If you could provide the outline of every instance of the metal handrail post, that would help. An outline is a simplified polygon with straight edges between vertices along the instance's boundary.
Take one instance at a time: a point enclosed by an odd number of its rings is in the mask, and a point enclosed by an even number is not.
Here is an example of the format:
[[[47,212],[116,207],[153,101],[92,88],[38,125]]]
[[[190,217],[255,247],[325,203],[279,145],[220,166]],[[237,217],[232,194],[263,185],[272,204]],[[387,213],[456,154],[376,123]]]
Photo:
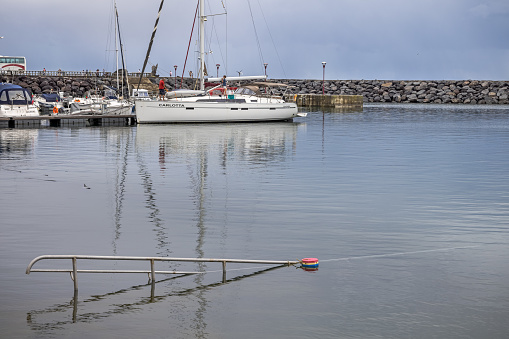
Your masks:
[[[226,281],[226,261],[224,261],[222,262],[223,272],[223,280],[222,280],[224,284]]]
[[[75,257],[72,258],[73,268],[73,274],[74,290],[77,291],[78,291],[77,271],[77,258]]]
[[[155,276],[154,263],[154,259],[150,259],[151,271],[151,281],[154,282],[155,280]]]

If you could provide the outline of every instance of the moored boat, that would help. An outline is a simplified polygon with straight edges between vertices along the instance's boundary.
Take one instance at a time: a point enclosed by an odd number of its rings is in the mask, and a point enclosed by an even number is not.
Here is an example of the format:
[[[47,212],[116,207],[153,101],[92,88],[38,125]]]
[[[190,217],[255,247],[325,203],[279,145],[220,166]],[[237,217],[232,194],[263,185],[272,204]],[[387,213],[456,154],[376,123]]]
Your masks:
[[[37,95],[33,97],[34,101],[34,105],[38,107],[41,115],[50,115],[55,113],[55,111],[58,113],[64,113],[64,108],[63,101],[58,93],[49,93],[45,94]]]
[[[35,116],[39,116],[39,112],[37,108],[33,103],[32,96],[28,90],[20,86],[9,83],[0,83],[0,117],[12,117]]]
[[[246,122],[279,121],[291,120],[298,116],[306,116],[303,114],[299,115],[296,103],[285,102],[282,97],[276,97],[268,95],[264,95],[249,88],[241,88],[234,92],[228,91],[224,83],[207,91],[204,85],[204,72],[205,68],[204,59],[204,24],[207,19],[204,10],[204,0],[199,0],[200,18],[200,90],[171,91],[163,100],[135,101],[137,123],[171,123],[184,122],[188,123],[201,122]],[[228,77],[223,81],[246,80],[239,77]],[[216,94],[212,91],[223,87],[224,93]],[[261,77],[251,77],[251,79],[266,79],[266,75]]]

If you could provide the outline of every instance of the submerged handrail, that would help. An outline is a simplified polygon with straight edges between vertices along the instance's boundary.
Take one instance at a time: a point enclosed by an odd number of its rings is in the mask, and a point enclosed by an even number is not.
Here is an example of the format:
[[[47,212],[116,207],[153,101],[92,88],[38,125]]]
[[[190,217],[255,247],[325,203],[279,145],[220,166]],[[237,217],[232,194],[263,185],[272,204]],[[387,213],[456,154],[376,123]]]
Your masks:
[[[33,272],[59,272],[70,273],[71,278],[74,282],[74,289],[78,291],[77,278],[77,273],[148,273],[150,281],[155,282],[155,274],[181,274],[185,275],[196,274],[201,274],[205,272],[166,271],[155,271],[155,261],[166,262],[174,261],[177,262],[215,262],[222,263],[223,273],[223,280],[225,280],[226,274],[226,263],[243,263],[258,264],[289,265],[294,265],[300,263],[300,261],[287,261],[265,260],[231,259],[197,258],[152,257],[126,256],[106,256],[84,255],[42,255],[33,259],[29,264],[26,270],[27,275]],[[77,259],[84,260],[106,260],[117,261],[121,260],[136,261],[150,261],[150,270],[79,270],[77,267]],[[49,259],[72,259],[72,269],[33,269],[34,264],[39,261]]]

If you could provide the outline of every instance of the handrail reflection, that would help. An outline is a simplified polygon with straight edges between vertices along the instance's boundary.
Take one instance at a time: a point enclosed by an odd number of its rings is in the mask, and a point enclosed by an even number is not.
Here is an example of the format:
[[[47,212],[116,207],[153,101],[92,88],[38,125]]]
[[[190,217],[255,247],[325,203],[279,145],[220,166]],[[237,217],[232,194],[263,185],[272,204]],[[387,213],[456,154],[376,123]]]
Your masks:
[[[225,280],[203,285],[199,285],[179,291],[169,293],[158,296],[154,295],[155,289],[155,284],[166,282],[189,276],[185,275],[176,276],[145,284],[132,286],[132,287],[100,295],[95,295],[78,303],[78,295],[76,290],[70,302],[55,305],[41,310],[32,310],[27,313],[27,324],[32,331],[47,333],[61,329],[66,325],[83,322],[102,321],[104,318],[119,314],[125,314],[130,312],[134,312],[139,308],[150,304],[162,302],[170,297],[179,296],[189,296],[196,292],[200,292],[223,285],[243,280],[243,279],[256,276],[288,266],[286,265],[279,265],[244,275],[238,276]],[[101,312],[88,312],[78,316],[78,305],[98,302],[103,301],[107,298],[124,294],[134,291],[139,291],[150,285],[150,296],[140,298],[135,302],[129,304],[121,303],[111,303],[108,310]],[[38,315],[50,314],[69,311],[72,308],[72,317],[70,321],[66,315],[63,320],[56,320],[49,322],[37,323],[36,319]]]

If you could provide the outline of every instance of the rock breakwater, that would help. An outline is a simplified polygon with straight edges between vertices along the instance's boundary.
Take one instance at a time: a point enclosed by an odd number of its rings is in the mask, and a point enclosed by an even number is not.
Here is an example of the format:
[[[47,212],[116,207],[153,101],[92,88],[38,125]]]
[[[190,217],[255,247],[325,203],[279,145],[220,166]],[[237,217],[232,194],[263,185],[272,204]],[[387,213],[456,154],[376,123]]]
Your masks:
[[[509,81],[491,81],[469,80],[453,81],[449,80],[431,81],[424,81],[414,80],[410,81],[370,80],[326,80],[324,84],[324,93],[331,95],[362,95],[364,102],[422,103],[449,104],[509,104]],[[105,77],[26,76],[19,76],[12,78],[2,74],[0,82],[11,82],[31,90],[35,94],[63,91],[67,95],[82,96],[95,89],[103,90],[105,86],[116,87],[116,79]],[[281,79],[271,79],[270,81],[283,83],[291,86],[285,94],[322,94],[322,80]],[[196,79],[184,78],[183,88],[194,88],[196,84]],[[175,78],[163,78],[169,91],[173,89],[175,82]],[[159,82],[159,78],[149,78],[151,83],[155,85]],[[180,87],[181,79],[177,78],[177,87]],[[279,91],[274,94],[284,94]]]
[[[6,76],[0,77],[0,82],[11,82],[30,90],[35,94],[45,94],[53,92],[63,92],[67,95],[79,96],[83,96],[90,91],[96,88],[102,90],[106,84],[106,86],[113,86],[114,83],[112,79],[105,79],[90,77],[76,78],[72,77],[56,77],[34,76],[18,76],[13,78]]]
[[[96,90],[102,92],[106,86],[116,88],[117,84],[115,77],[101,76],[96,76],[92,74],[88,76],[79,77],[57,76],[16,76],[0,75],[0,82],[9,82],[23,87],[32,91],[33,94],[45,94],[55,92],[64,92],[65,95],[76,96],[84,96]],[[141,87],[154,91],[155,96],[160,78],[145,78]],[[175,82],[179,88],[182,80],[178,77],[176,82],[173,78],[163,78],[168,89],[172,91]],[[193,88],[196,79],[184,78],[182,83],[184,88]],[[137,85],[139,78],[130,78],[130,88],[133,88],[133,84]]]
[[[393,81],[371,80],[338,80],[324,82],[324,94],[341,95],[362,95],[364,102],[425,103],[448,104],[509,104],[509,81],[482,81],[474,80],[452,81]],[[292,86],[291,94],[322,94],[322,81],[316,80],[277,80]]]

